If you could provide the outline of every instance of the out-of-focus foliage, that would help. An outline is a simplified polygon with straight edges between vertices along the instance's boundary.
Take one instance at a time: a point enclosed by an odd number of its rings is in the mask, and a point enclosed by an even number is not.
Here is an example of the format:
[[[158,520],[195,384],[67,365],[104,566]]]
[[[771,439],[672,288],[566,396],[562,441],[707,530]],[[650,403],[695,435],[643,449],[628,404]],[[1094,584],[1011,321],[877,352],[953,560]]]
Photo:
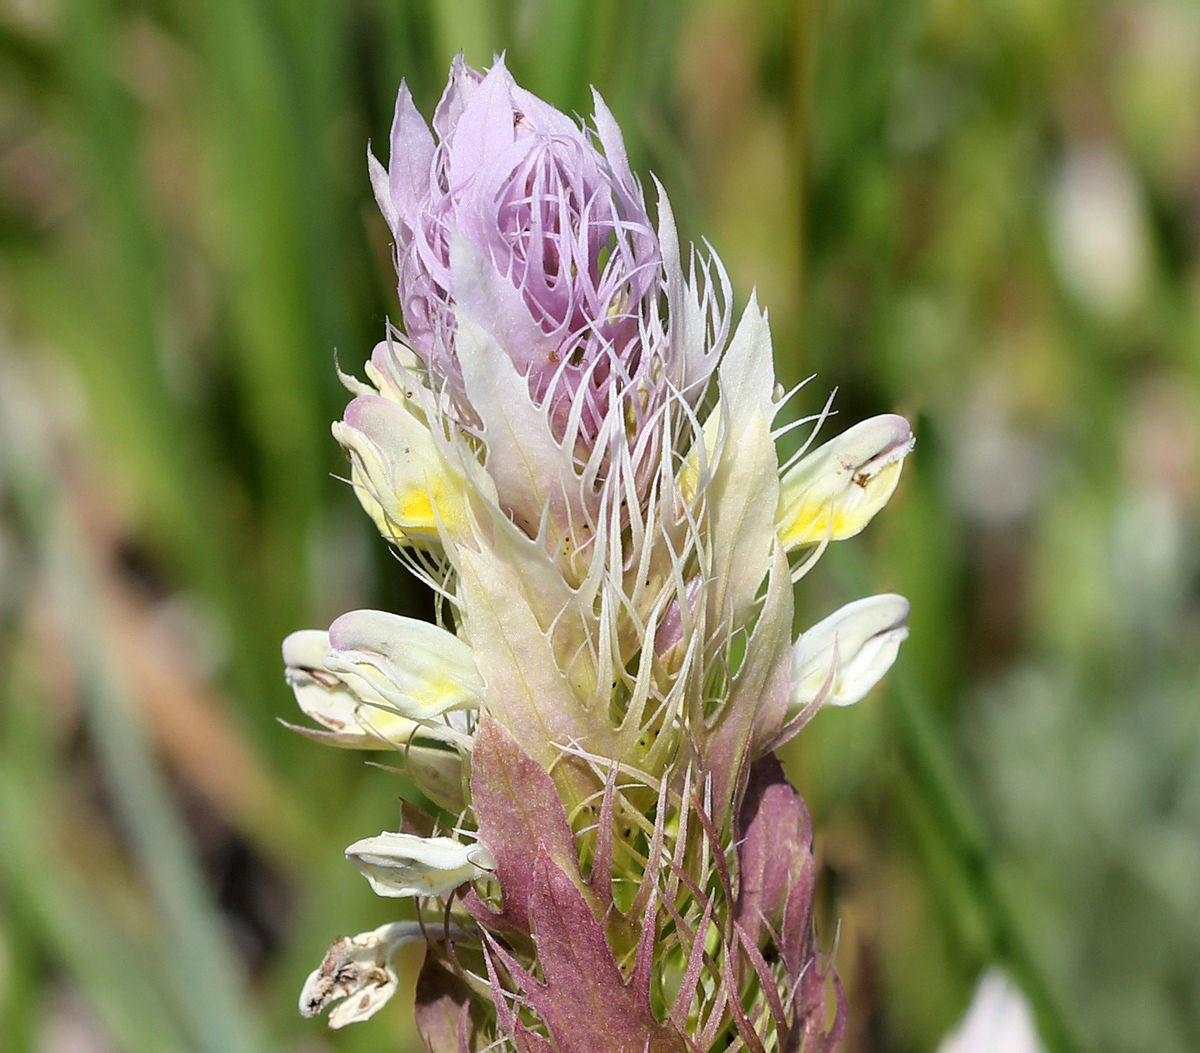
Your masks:
[[[404,998],[370,1023],[330,1037],[294,1012],[299,985],[333,938],[390,916],[341,857],[343,845],[396,823],[403,780],[285,733],[273,719],[292,715],[277,656],[283,635],[362,605],[415,613],[428,601],[378,543],[344,484],[328,425],[343,403],[332,365],[358,369],[394,307],[386,233],[370,198],[362,147],[384,137],[397,81],[406,75],[426,113],[456,49],[477,66],[504,48],[517,78],[561,108],[585,111],[595,82],[625,128],[635,167],[663,178],[689,238],[708,237],[729,265],[741,299],[755,283],[771,314],[784,381],[818,374],[793,405],[812,412],[835,384],[847,420],[894,409],[914,419],[919,443],[889,515],[806,579],[799,604],[806,625],[858,592],[897,590],[913,601],[912,635],[887,688],[852,709],[821,715],[788,758],[814,813],[825,870],[823,932],[849,990],[852,1050],[929,1050],[962,1010],[980,967],[1001,960],[1033,1001],[1048,1049],[1200,1048],[1200,706],[1200,9],[1176,2],[696,2],[210,0],[7,0],[0,10],[0,1042],[7,1049],[234,1050],[411,1048]]]

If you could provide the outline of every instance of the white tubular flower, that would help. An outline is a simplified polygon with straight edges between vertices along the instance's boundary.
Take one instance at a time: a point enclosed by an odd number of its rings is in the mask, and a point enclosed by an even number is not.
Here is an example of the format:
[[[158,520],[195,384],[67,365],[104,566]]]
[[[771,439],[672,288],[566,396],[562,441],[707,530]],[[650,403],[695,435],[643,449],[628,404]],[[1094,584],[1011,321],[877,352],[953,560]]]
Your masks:
[[[329,633],[330,649],[324,660],[325,667],[357,689],[361,685],[383,699],[402,716],[417,721],[431,721],[452,710],[477,709],[484,687],[476,668],[470,646],[448,631],[430,623],[385,612],[362,609],[342,616],[331,625]]]
[[[904,459],[913,448],[914,440],[908,421],[890,413],[865,420],[803,457],[782,477],[776,529],[786,549],[852,537],[861,531],[887,502],[896,488]]]
[[[365,876],[377,895],[392,898],[445,895],[463,884],[484,877],[495,865],[486,848],[480,844],[465,845],[449,837],[423,837],[404,833],[384,832],[377,836],[356,841],[346,849],[346,858]]]
[[[288,725],[309,736],[344,748],[361,749],[383,749],[408,742],[421,725],[393,711],[389,703],[366,684],[357,685],[354,691],[338,676],[325,667],[324,661],[330,646],[329,633],[319,630],[302,630],[291,634],[284,641],[282,650],[288,684],[292,687],[300,710],[326,730],[321,731]]]
[[[364,506],[384,534],[395,541],[410,540],[426,543],[439,541],[442,529],[456,535],[466,529],[464,479],[438,448],[429,427],[400,402],[379,396],[362,396],[349,403],[342,421],[333,423],[333,435],[351,456],[353,482]]]
[[[361,677],[332,672],[326,660],[330,652],[330,633],[317,630],[301,630],[290,635],[282,644],[287,679],[303,712],[321,726],[317,729],[282,722],[285,726],[315,740],[343,748],[363,750],[400,749],[404,768],[425,794],[452,814],[461,810],[463,763],[460,750],[431,745],[431,741],[457,746],[465,745],[469,730],[465,713],[450,713],[445,720],[417,721],[397,711],[397,706]]]
[[[909,611],[908,601],[896,594],[881,594],[849,603],[802,634],[793,649],[791,711],[796,712],[816,703],[844,706],[860,701],[891,667],[908,632],[906,621]]]
[[[309,975],[300,994],[299,1007],[303,1017],[313,1017],[335,1003],[328,1019],[329,1028],[337,1029],[369,1018],[391,998],[397,988],[398,980],[394,959],[398,949],[408,943],[425,941],[421,925],[413,920],[386,924],[374,930],[334,942],[319,967]]]

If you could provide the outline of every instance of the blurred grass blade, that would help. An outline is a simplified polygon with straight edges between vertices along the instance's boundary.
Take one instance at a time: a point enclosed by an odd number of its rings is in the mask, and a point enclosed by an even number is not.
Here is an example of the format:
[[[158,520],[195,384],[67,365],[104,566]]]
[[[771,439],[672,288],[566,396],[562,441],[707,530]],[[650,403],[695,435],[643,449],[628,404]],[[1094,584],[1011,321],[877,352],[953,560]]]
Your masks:
[[[153,966],[142,948],[129,942],[99,910],[77,875],[69,873],[69,862],[49,843],[40,799],[30,794],[30,778],[9,756],[0,771],[0,876],[3,880],[5,905],[12,917],[11,926],[33,927],[66,965],[119,1049],[133,1053],[184,1053],[194,1047],[186,1041],[177,1022],[168,1011]],[[7,1039],[14,1042],[17,1037],[9,1032]]]
[[[906,759],[920,815],[933,826],[920,832],[933,843],[926,846],[926,855],[944,852],[957,870],[949,876],[953,887],[948,890],[956,898],[969,897],[971,906],[986,920],[990,953],[1006,963],[1031,1002],[1048,1049],[1056,1053],[1077,1053],[1082,1049],[1071,1020],[1022,929],[1010,897],[998,879],[991,840],[952,752],[920,689],[903,661],[889,675],[892,705],[889,709]],[[840,551],[838,561],[830,561],[853,593],[866,594],[870,578],[860,554]]]
[[[125,692],[105,639],[107,628],[101,616],[96,578],[77,513],[55,480],[50,444],[32,390],[23,390],[15,369],[6,369],[0,416],[0,448],[6,455],[5,471],[28,535],[38,541],[38,561],[47,575],[52,609],[60,620],[65,652],[72,654],[85,713],[117,812],[160,913],[167,959],[164,970],[190,1034],[190,1046],[205,1053],[237,1053],[259,1049],[245,1002],[241,967],[223,934],[222,922],[206,892],[173,797],[149,749],[138,711]]]
[[[492,0],[431,0],[435,42],[434,68],[445,69],[453,55],[461,50],[468,64],[477,67],[489,66],[494,53],[504,50],[509,42],[501,31],[498,5]]]

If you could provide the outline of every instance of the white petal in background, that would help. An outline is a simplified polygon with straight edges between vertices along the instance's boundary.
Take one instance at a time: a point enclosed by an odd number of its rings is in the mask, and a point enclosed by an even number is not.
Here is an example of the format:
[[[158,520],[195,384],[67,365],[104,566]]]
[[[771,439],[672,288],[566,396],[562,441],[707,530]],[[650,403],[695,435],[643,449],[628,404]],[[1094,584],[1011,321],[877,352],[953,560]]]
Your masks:
[[[1144,297],[1149,277],[1149,255],[1143,190],[1134,169],[1116,148],[1102,143],[1072,145],[1061,161],[1051,187],[1048,204],[1049,237],[1053,260],[1063,285],[1085,307],[1105,319],[1114,320],[1126,315]]]
[[[999,969],[991,969],[981,977],[965,1016],[956,1029],[947,1036],[938,1047],[937,1053],[1043,1053],[1030,1008],[1019,988]]]

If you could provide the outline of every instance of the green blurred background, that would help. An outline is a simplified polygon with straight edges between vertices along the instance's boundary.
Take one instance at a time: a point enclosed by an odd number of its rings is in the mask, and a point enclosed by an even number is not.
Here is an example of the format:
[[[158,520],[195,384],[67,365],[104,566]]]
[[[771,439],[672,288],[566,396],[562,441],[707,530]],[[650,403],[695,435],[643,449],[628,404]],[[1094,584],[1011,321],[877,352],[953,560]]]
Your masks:
[[[0,13],[0,1047],[21,1052],[415,1049],[405,991],[372,1022],[335,1034],[295,1013],[300,984],[333,938],[382,924],[393,913],[341,859],[344,844],[394,824],[404,786],[393,776],[284,732],[274,719],[294,715],[277,656],[283,635],[356,607],[427,608],[335,475],[344,463],[327,430],[345,400],[333,364],[356,371],[396,310],[386,232],[368,191],[364,143],[383,143],[401,76],[430,113],[456,50],[477,66],[503,48],[518,80],[562,108],[590,113],[589,83],[601,90],[624,128],[636,170],[667,184],[687,239],[709,239],[728,265],[741,304],[755,283],[771,313],[781,380],[817,376],[791,406],[810,413],[838,386],[836,427],[878,411],[907,413],[919,440],[893,504],[861,538],[832,550],[800,589],[798,626],[867,591],[900,590],[913,600],[912,636],[886,686],[856,708],[822,714],[789,751],[788,765],[813,809],[824,870],[820,924],[851,1001],[847,1051],[929,1051],[962,1012],[980,968],[1002,962],[1033,1002],[1048,1050],[1200,1050],[1200,5],[1042,0],[625,1],[546,0],[2,0]]]

